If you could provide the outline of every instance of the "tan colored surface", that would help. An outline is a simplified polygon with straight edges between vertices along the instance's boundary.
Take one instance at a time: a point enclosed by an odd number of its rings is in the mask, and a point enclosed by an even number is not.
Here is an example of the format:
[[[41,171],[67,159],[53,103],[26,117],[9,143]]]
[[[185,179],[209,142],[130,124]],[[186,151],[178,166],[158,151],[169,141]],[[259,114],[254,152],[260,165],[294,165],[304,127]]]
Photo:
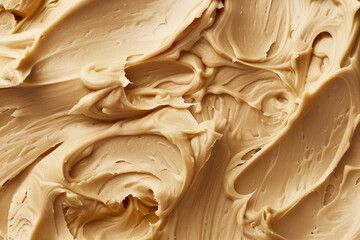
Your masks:
[[[18,1],[0,0],[0,239],[35,239],[177,239],[181,240],[240,239],[268,240],[273,239],[347,239],[360,239],[360,131],[358,127],[360,108],[359,1],[351,0],[298,1],[226,0],[224,4],[216,0],[87,0],[57,0]]]

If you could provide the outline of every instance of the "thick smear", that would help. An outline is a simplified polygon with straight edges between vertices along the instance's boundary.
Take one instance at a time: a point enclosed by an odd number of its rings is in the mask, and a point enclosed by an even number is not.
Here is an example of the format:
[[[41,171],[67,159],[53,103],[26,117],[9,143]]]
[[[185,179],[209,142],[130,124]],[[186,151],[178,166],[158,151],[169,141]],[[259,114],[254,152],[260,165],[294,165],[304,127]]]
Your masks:
[[[360,131],[358,126],[360,111],[359,1],[351,0],[334,1],[208,0],[166,1],[126,0],[88,1],[52,0],[22,1],[0,0],[0,240],[31,239],[252,239],[256,240],[283,239],[344,239],[355,240],[360,238]]]

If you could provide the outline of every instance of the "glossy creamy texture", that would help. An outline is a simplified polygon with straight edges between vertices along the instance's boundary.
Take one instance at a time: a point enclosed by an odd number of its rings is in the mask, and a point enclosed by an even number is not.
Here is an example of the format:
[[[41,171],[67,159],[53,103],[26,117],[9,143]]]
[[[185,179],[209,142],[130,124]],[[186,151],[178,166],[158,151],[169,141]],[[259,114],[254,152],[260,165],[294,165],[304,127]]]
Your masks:
[[[298,1],[218,0],[76,0],[0,0],[0,239],[258,239],[360,239],[360,130],[358,126],[360,109],[359,12],[360,2],[353,0]]]

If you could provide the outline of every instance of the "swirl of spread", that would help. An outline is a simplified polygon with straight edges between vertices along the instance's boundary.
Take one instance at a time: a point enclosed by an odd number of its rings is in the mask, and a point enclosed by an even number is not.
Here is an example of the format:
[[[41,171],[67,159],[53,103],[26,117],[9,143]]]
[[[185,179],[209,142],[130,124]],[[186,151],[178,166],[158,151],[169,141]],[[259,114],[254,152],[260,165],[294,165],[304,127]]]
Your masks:
[[[239,0],[105,0],[74,1],[70,0],[0,0],[0,240],[51,239],[235,239],[274,240],[334,239],[355,240],[360,238],[360,129],[360,2],[356,0],[309,0],[305,1]]]

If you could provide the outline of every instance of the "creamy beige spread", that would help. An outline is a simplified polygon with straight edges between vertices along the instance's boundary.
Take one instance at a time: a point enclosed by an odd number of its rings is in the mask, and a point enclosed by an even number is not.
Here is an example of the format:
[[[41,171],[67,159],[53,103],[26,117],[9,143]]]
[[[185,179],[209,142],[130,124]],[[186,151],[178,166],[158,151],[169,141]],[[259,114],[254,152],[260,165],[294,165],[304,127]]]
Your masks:
[[[93,239],[204,239],[252,239],[256,240],[287,239],[291,240],[318,239],[360,239],[360,131],[358,127],[360,112],[360,90],[359,1],[351,0],[136,0],[0,0],[0,239],[12,240]]]

